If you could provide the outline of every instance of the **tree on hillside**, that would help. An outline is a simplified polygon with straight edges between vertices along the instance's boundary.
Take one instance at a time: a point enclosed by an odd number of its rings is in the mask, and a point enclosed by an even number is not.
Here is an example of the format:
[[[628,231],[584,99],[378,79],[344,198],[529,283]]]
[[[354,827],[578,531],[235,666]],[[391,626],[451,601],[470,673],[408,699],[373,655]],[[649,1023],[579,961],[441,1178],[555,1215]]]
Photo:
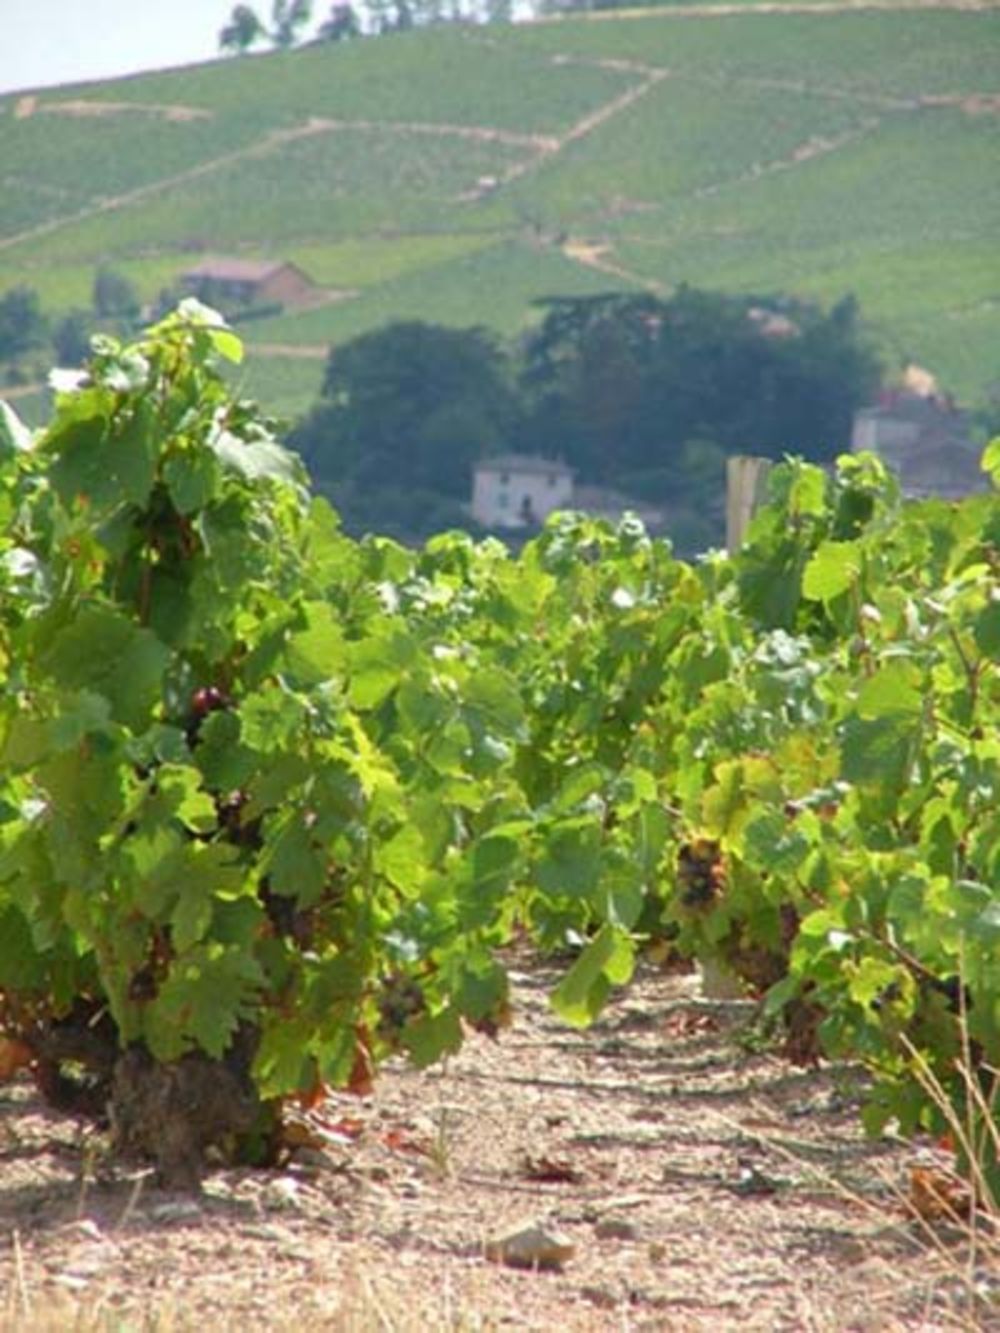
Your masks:
[[[545,319],[527,342],[522,385],[529,398],[528,435],[539,448],[545,443],[597,480],[612,482],[624,471],[672,469],[688,441],[710,441],[726,452],[754,452],[776,457],[792,451],[823,462],[849,447],[852,413],[869,397],[878,379],[878,364],[862,335],[855,303],[849,297],[827,313],[811,305],[786,298],[738,296],[681,288],[666,302],[650,296],[612,294],[550,301]]]
[[[58,365],[74,367],[82,365],[90,354],[90,342],[92,313],[85,310],[71,310],[60,319],[52,331],[52,344]]]
[[[250,6],[245,4],[237,4],[232,11],[229,21],[219,33],[219,46],[222,51],[229,51],[243,55],[254,44],[265,36],[266,32],[258,16]]]
[[[413,4],[408,0],[368,0],[366,7],[370,20],[371,29],[375,35],[381,36],[408,31],[414,27],[416,18]]]
[[[14,360],[29,351],[44,344],[46,337],[46,323],[37,292],[29,286],[20,285],[6,291],[0,298],[0,360]]]
[[[274,0],[272,7],[272,26],[269,37],[277,49],[289,49],[298,39],[301,29],[310,21],[312,9],[311,0]]]
[[[512,21],[514,9],[513,0],[485,0],[484,6],[486,21],[492,23],[507,23]]]
[[[545,301],[547,316],[526,340],[521,380],[528,407],[527,446],[532,452],[561,456],[572,462],[587,480],[613,481],[621,470],[634,464],[633,454],[642,451],[632,437],[640,423],[638,411],[662,314],[660,302],[653,296],[607,293],[580,298],[551,298]]]
[[[138,319],[142,307],[135,288],[129,279],[116,270],[102,265],[97,271],[93,285],[92,300],[94,309],[98,316],[104,319],[120,320],[130,324]]]
[[[362,35],[361,21],[353,5],[343,2],[332,5],[327,19],[321,24],[317,34],[321,40],[339,42],[356,38]]]
[[[368,497],[377,491],[423,491],[464,501],[470,493],[472,463],[482,455],[506,447],[518,421],[518,403],[509,378],[506,360],[492,336],[482,329],[451,329],[420,322],[401,322],[361,336],[331,352],[319,403],[294,431],[290,442],[302,454],[318,484],[335,493],[343,508],[349,511],[349,496]]]
[[[230,20],[219,34],[220,50],[242,54],[259,41],[267,39],[278,49],[285,50],[293,46],[298,39],[302,28],[309,22],[312,10],[311,0],[273,0],[271,15],[271,28],[267,28],[253,8],[245,4],[236,5],[230,15]]]

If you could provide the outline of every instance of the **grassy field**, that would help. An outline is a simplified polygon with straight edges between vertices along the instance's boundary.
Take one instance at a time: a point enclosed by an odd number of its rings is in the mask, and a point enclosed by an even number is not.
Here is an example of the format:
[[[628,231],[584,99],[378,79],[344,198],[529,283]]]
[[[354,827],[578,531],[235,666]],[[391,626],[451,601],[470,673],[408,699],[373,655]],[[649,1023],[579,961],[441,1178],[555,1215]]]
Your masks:
[[[942,9],[799,13],[765,9],[744,14],[688,15],[665,12],[646,16],[533,25],[517,30],[516,37],[522,49],[595,58],[628,59],[731,85],[734,80],[783,83],[820,92],[832,90],[882,102],[890,98],[914,98],[927,95],[997,91],[1000,86],[1000,14],[996,12],[966,12]]]
[[[275,412],[293,413],[309,403],[323,363],[282,354],[288,343],[322,348],[394,318],[422,318],[515,334],[536,317],[539,296],[625,288],[664,291],[681,282],[742,291],[786,291],[827,302],[854,293],[891,367],[908,358],[926,364],[965,402],[980,401],[1000,370],[1000,11],[889,8],[832,12],[756,8],[749,1],[738,13],[675,6],[487,30],[452,28],[338,47],[312,47],[0,100],[0,290],[28,281],[51,312],[88,304],[96,265],[111,262],[150,300],[203,252],[292,259],[339,300],[246,325],[248,387]]]
[[[253,398],[265,405],[271,414],[281,419],[292,419],[300,413],[303,404],[311,402],[318,396],[325,368],[325,361],[320,359],[255,354],[252,350],[241,365],[230,372],[231,379],[243,395]]]
[[[551,294],[591,294],[621,285],[564,257],[558,250],[536,246],[519,239],[504,239],[486,249],[449,262],[421,267],[395,278],[366,288],[356,300],[258,322],[252,327],[255,341],[316,343],[341,341],[394,319],[424,319],[458,327],[484,325],[506,335],[514,335],[537,315],[530,303]]]

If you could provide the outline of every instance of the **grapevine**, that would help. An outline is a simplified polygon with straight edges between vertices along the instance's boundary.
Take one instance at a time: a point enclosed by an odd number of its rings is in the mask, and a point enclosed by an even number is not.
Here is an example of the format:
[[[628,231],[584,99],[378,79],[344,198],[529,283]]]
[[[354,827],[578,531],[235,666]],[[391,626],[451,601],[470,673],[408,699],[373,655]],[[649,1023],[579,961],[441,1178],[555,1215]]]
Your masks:
[[[517,934],[575,956],[551,997],[562,1018],[584,1026],[631,973],[642,940],[661,932],[683,953],[724,963],[786,1028],[788,1053],[799,1059],[850,1056],[873,1072],[866,1125],[942,1132],[949,1116],[920,1075],[929,1068],[963,1123],[975,1121],[990,1184],[996,1189],[1000,980],[1000,494],[904,504],[874,457],[843,458],[833,476],[794,460],[782,465],[742,552],[685,565],[630,517],[618,525],[560,514],[515,557],[499,544],[446,533],[415,552],[381,538],[349,539],[259,410],[227,389],[219,362],[240,359],[241,343],[214,312],[189,301],[131,346],[100,338],[85,372],[58,385],[51,424],[32,436],[6,407],[0,420],[0,1012],[9,1065],[27,1064],[48,1099],[89,1115],[109,1105],[120,1144],[155,1156],[165,1180],[196,1184],[210,1143],[265,1161],[276,1150],[284,1098],[315,1098],[328,1086],[365,1091],[379,1062],[399,1052],[424,1065],[457,1048],[469,1026],[497,1034],[510,1018],[502,947]],[[1000,483],[1000,441],[983,462]]]

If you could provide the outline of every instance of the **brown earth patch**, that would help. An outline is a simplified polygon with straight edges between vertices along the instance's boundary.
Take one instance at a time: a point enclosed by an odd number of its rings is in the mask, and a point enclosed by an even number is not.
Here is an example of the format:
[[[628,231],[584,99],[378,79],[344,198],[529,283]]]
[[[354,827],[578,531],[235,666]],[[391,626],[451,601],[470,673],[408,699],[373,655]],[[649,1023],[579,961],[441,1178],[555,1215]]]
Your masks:
[[[979,93],[970,95],[956,94],[926,95],[920,98],[920,106],[936,106],[957,107],[966,114],[971,116],[992,115],[1000,114],[1000,94]]]
[[[214,114],[206,109],[188,106],[78,99],[53,101],[34,98],[22,98],[14,113],[19,118],[36,113],[54,114],[80,118],[106,118],[121,115],[140,114],[173,122],[187,122],[199,119],[209,119]],[[27,102],[33,103],[30,109],[21,113],[20,105]]]
[[[332,1097],[306,1118],[300,1146],[282,1171],[215,1170],[199,1200],[157,1192],[148,1173],[107,1159],[103,1138],[42,1110],[24,1083],[0,1089],[0,1220],[7,1243],[0,1257],[6,1314],[0,1325],[13,1329],[331,1329],[736,1330],[934,1330],[1000,1327],[1000,1282],[960,1238],[921,1228],[901,1203],[915,1149],[888,1141],[866,1142],[857,1126],[860,1072],[847,1068],[792,1069],[750,1039],[748,1004],[705,1001],[690,976],[669,976],[650,964],[589,1033],[569,1030],[551,1015],[546,997],[560,971],[519,959],[514,1026],[497,1042],[472,1034],[460,1054],[431,1072],[388,1068],[369,1098]],[[555,1226],[576,1248],[561,1272],[516,1271],[483,1258],[488,1238],[521,1219]]]

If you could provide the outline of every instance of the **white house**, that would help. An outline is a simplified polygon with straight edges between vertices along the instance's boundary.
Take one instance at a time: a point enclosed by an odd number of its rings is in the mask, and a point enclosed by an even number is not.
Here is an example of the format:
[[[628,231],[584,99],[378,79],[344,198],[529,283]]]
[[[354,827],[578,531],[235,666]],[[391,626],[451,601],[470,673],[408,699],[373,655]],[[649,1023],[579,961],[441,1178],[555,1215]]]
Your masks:
[[[540,524],[554,510],[572,507],[574,488],[574,470],[562,462],[529,455],[507,454],[481,460],[474,467],[471,515],[481,526],[493,528],[520,528]]]

